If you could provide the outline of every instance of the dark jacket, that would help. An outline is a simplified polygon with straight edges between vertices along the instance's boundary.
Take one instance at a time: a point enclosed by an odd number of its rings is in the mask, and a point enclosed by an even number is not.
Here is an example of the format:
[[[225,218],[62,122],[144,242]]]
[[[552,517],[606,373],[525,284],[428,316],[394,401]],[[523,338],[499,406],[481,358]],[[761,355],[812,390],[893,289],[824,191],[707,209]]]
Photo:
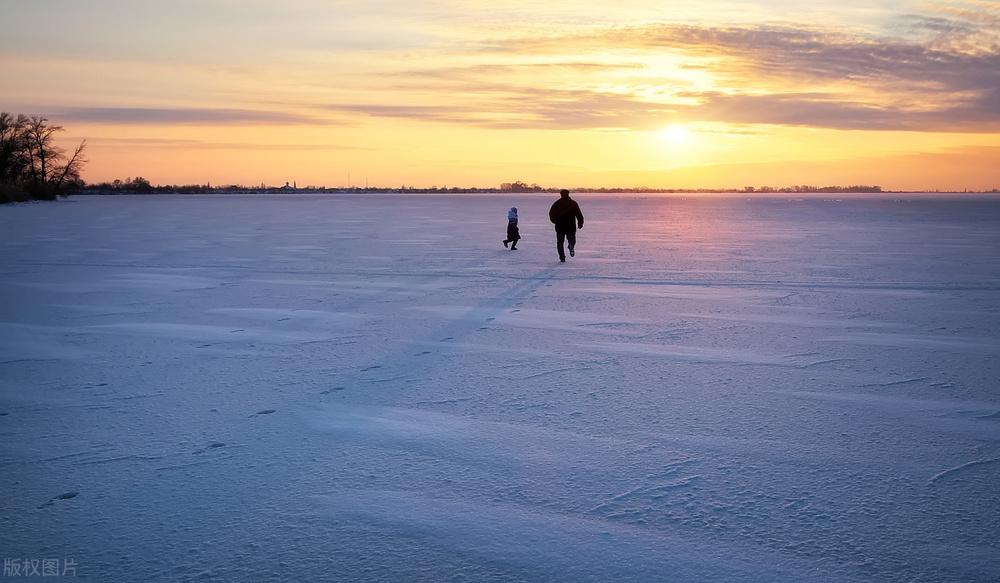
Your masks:
[[[507,232],[507,241],[516,241],[520,239],[520,236],[517,221],[516,219],[508,221]]]
[[[577,227],[582,228],[584,223],[584,218],[577,202],[571,198],[566,196],[555,201],[550,208],[549,215],[550,220],[555,226],[556,230],[567,231],[574,231]]]

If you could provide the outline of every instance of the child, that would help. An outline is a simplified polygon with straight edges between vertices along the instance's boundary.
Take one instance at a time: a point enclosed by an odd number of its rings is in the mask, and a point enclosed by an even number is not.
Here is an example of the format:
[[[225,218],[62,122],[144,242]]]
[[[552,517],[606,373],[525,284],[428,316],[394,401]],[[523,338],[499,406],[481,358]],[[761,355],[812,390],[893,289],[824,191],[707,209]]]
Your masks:
[[[510,250],[516,250],[516,245],[520,237],[518,226],[517,207],[512,207],[508,213],[507,238],[501,243],[506,247],[510,244]]]

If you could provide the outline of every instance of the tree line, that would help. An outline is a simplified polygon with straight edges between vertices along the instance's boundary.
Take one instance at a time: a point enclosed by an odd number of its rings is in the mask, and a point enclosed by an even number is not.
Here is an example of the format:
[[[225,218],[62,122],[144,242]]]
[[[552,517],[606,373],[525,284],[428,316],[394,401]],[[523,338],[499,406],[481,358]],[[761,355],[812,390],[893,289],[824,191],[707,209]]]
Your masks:
[[[0,112],[0,203],[26,201],[31,199],[52,200],[84,186],[80,173],[87,160],[85,159],[86,141],[81,142],[70,154],[55,143],[56,136],[65,128],[51,123],[46,117]]]
[[[173,185],[154,185],[142,177],[131,178],[88,184],[79,191],[84,194],[284,194],[295,193],[320,194],[393,194],[397,193],[416,194],[529,194],[533,193],[558,194],[563,187],[544,187],[534,184],[523,187],[513,183],[504,183],[497,187],[415,187],[411,186],[387,187],[308,186],[295,188],[262,185],[240,185],[236,184],[213,186],[209,184]],[[668,188],[638,187],[572,187],[568,189],[575,193],[614,194],[728,194],[761,193],[787,194],[889,193],[876,185],[824,186],[799,185],[787,187],[760,186],[739,189],[729,188]]]

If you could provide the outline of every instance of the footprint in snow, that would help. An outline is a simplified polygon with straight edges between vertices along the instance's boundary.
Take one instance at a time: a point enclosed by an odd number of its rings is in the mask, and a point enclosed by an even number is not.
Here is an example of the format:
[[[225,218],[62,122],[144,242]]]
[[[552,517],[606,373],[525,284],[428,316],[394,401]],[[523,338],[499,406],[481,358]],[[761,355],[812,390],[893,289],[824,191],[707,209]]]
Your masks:
[[[419,353],[418,352],[418,356],[428,355],[431,354],[431,351],[423,351]]]
[[[205,448],[192,452],[195,454],[201,454],[211,449],[215,449],[223,447],[226,445],[224,442],[210,442]]]
[[[276,412],[276,410],[272,409],[265,409],[249,416],[247,416],[253,418],[251,417],[262,415],[267,415],[272,414]]]
[[[80,494],[77,492],[67,492],[54,497],[42,505],[38,506],[39,509],[52,506],[57,500],[66,500],[74,498]]]
[[[382,365],[373,365],[361,369],[361,372],[366,372],[370,370],[380,369]]]
[[[340,386],[336,386],[338,387],[329,388],[324,390],[319,393],[323,395],[331,394],[332,392],[345,390],[346,387]]]

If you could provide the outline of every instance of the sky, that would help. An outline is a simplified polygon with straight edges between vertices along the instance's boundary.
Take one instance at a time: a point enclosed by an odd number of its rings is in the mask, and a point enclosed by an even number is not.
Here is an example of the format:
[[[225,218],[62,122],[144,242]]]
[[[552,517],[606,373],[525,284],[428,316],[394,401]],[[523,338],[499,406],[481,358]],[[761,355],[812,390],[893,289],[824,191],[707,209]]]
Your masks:
[[[493,186],[517,180],[552,187],[597,186],[671,188],[875,184],[899,190],[1000,188],[1000,0],[680,1],[625,0],[615,3],[580,0],[168,0],[0,0],[4,32],[0,37],[0,110],[43,115],[63,126],[66,146],[87,139],[89,163],[83,177],[91,182],[142,175],[154,183],[279,184],[292,180],[300,186]]]

